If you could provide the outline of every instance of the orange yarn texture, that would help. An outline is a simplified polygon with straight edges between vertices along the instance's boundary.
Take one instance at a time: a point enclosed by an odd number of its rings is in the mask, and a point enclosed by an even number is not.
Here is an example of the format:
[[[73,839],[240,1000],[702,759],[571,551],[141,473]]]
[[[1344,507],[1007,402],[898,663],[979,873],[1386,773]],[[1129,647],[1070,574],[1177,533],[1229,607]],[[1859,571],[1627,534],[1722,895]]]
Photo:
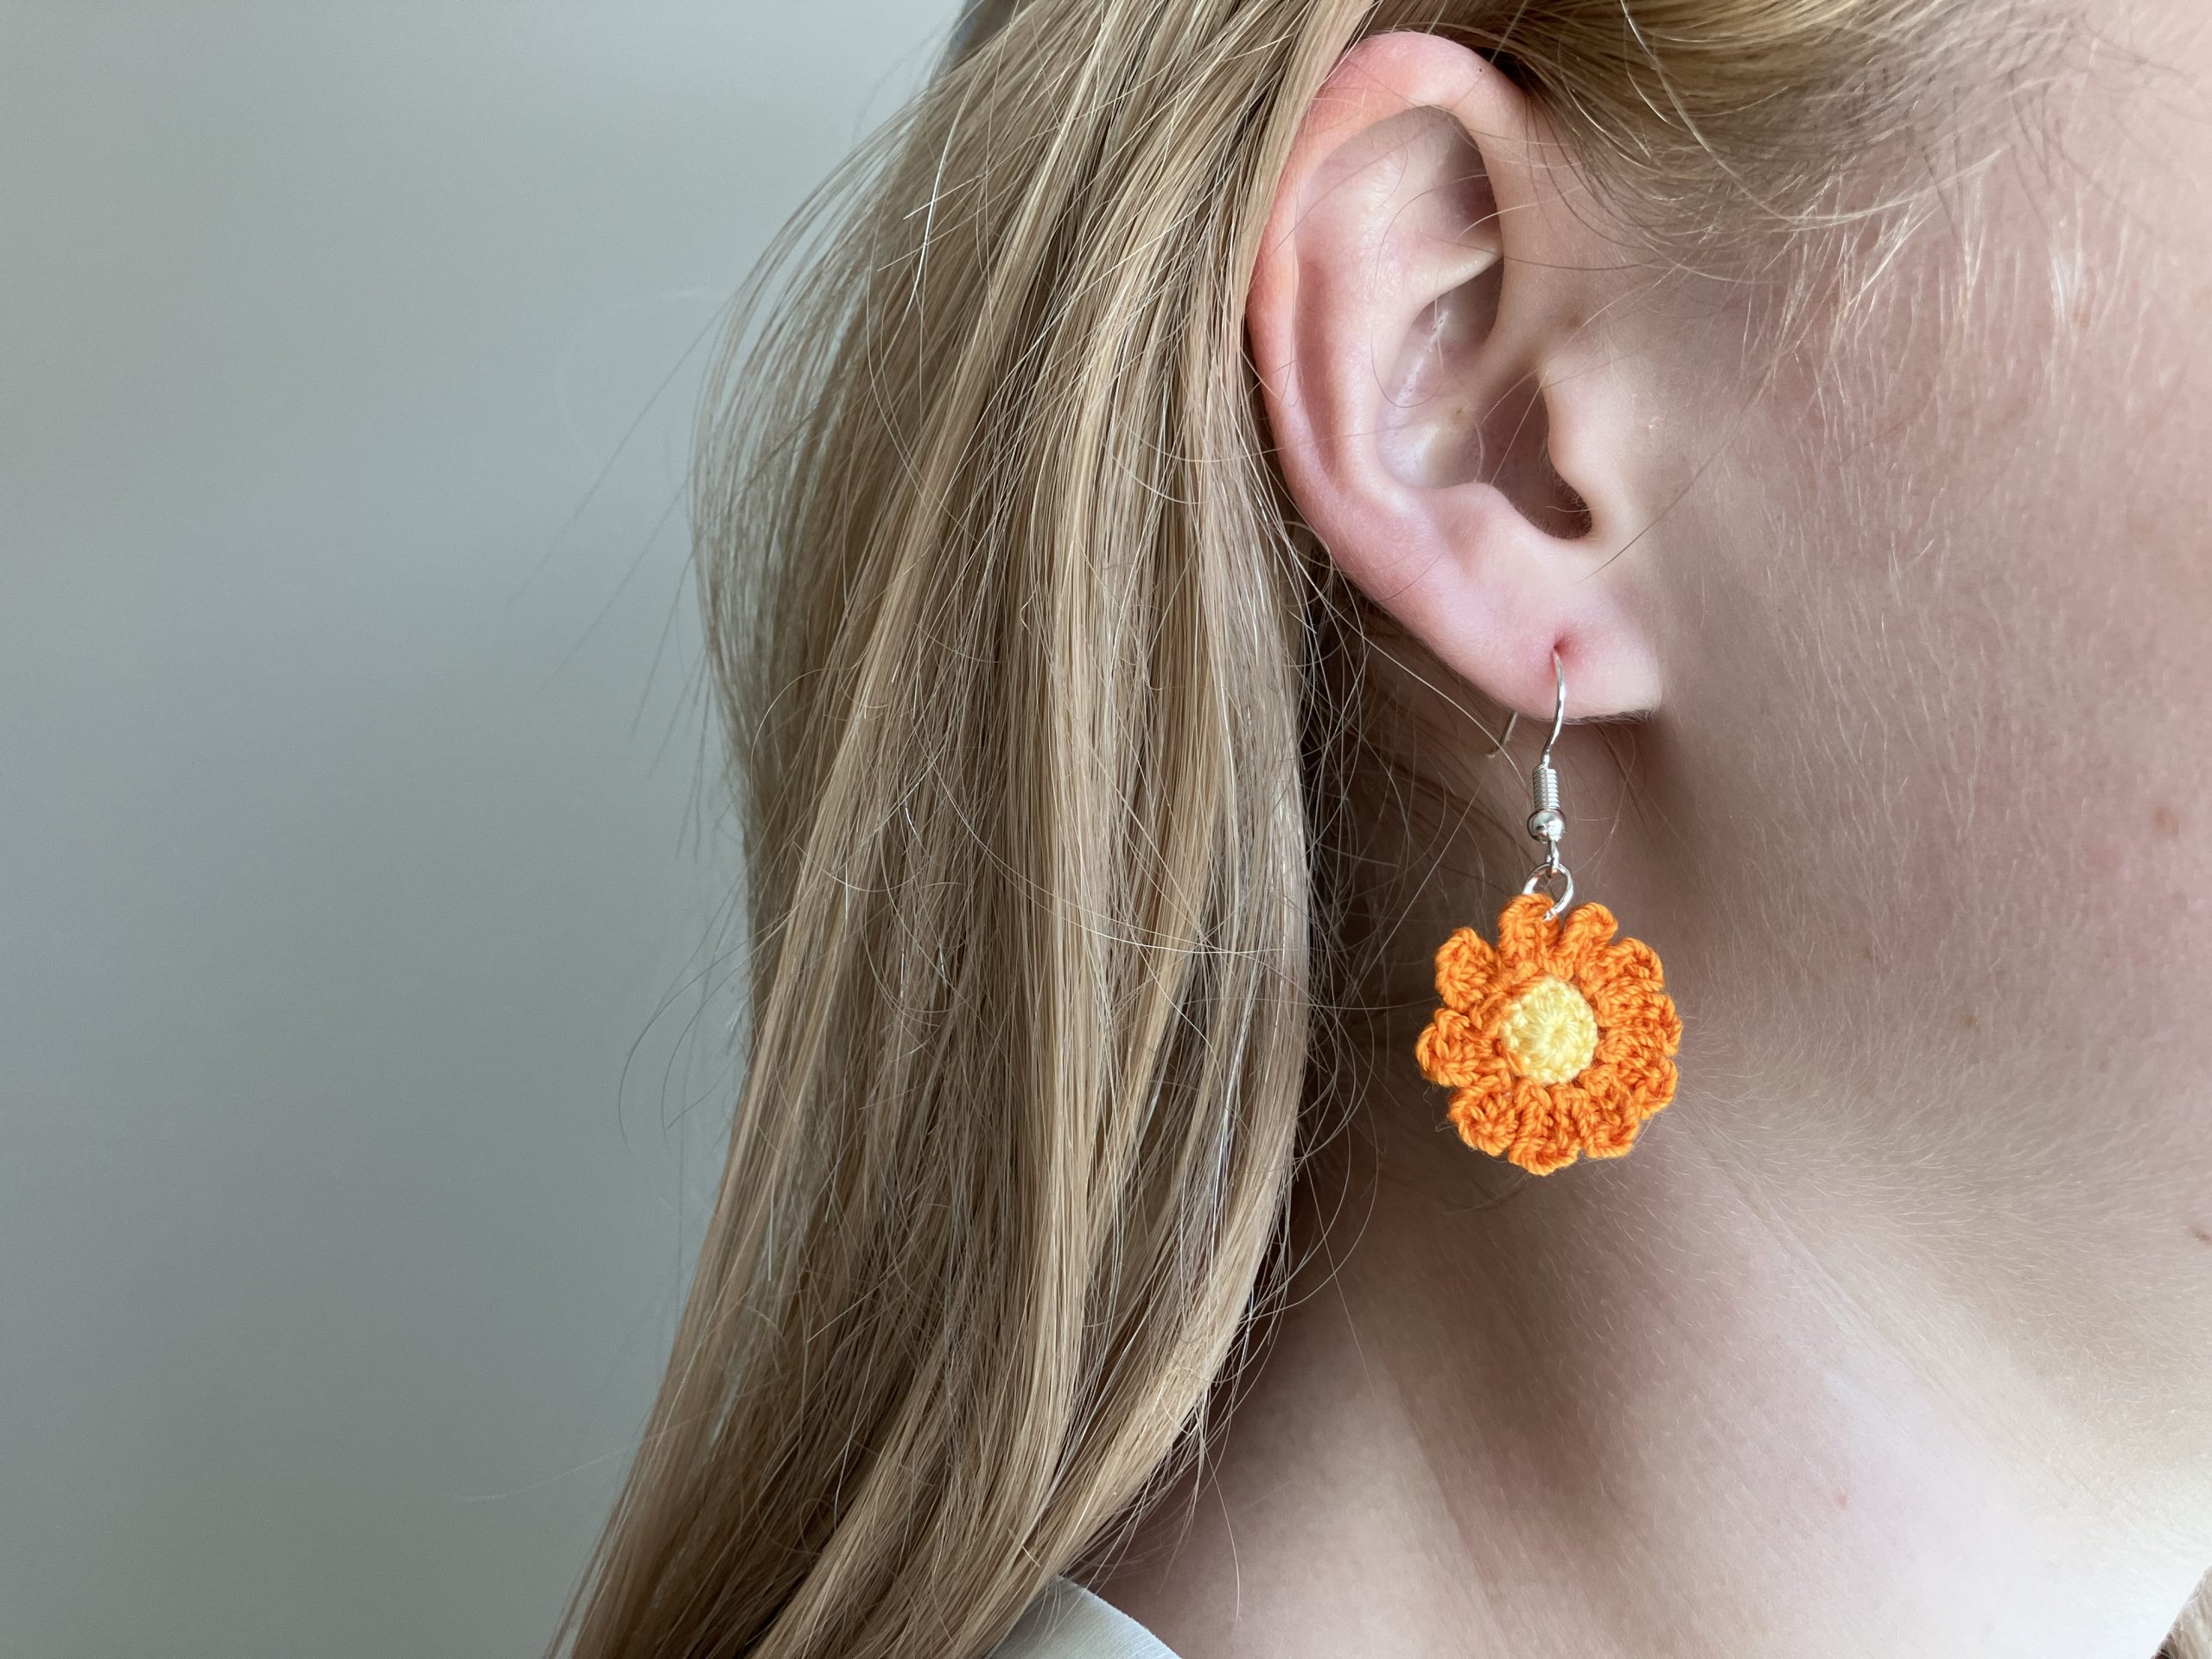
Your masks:
[[[1552,901],[1541,893],[1513,899],[1501,914],[1496,948],[1467,926],[1456,930],[1435,954],[1436,984],[1443,1003],[1415,1043],[1416,1058],[1429,1081],[1452,1088],[1448,1116],[1467,1144],[1538,1174],[1548,1174],[1583,1157],[1618,1157],[1630,1151],[1645,1122],[1670,1102],[1676,1084],[1675,1055],[1682,1030],[1656,953],[1636,938],[1615,940],[1616,918],[1601,904],[1583,904],[1560,921],[1546,918]]]

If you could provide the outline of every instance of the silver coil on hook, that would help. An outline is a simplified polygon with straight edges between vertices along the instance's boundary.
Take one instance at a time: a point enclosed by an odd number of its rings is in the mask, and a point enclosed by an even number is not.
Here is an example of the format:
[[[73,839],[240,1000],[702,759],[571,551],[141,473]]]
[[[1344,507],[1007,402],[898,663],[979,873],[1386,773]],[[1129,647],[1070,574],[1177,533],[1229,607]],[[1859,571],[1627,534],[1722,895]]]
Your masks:
[[[1560,855],[1567,822],[1561,810],[1559,778],[1551,758],[1564,726],[1567,690],[1563,663],[1556,646],[1553,652],[1556,693],[1554,718],[1544,747],[1530,774],[1532,810],[1527,823],[1528,833],[1544,847],[1544,858],[1522,887],[1523,895],[1532,895],[1541,889],[1550,892],[1554,899],[1546,919],[1555,919],[1573,904],[1574,890],[1573,878]]]

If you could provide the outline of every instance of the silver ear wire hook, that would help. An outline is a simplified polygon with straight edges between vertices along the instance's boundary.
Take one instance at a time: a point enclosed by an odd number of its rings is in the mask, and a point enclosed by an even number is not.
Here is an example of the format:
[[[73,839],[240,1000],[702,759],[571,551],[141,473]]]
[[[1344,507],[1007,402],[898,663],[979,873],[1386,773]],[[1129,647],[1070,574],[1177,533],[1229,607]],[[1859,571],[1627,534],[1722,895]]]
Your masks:
[[[1542,752],[1530,774],[1532,810],[1527,823],[1528,833],[1545,847],[1545,857],[1523,885],[1522,894],[1529,896],[1551,885],[1554,899],[1546,919],[1555,919],[1573,904],[1575,891],[1573,877],[1560,855],[1567,821],[1561,810],[1558,773],[1552,764],[1554,749],[1563,730],[1567,695],[1563,662],[1555,646],[1552,653],[1555,676],[1555,715]]]

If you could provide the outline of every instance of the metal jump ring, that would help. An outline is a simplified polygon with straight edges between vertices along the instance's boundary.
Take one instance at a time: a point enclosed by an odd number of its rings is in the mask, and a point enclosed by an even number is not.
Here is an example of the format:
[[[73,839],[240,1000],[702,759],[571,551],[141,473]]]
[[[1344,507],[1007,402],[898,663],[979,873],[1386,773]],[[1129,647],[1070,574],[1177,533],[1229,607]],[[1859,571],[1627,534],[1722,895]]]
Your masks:
[[[1552,858],[1539,865],[1525,883],[1522,890],[1523,896],[1534,895],[1551,883],[1554,900],[1547,913],[1546,920],[1556,920],[1573,902],[1575,889],[1573,875],[1565,865]]]

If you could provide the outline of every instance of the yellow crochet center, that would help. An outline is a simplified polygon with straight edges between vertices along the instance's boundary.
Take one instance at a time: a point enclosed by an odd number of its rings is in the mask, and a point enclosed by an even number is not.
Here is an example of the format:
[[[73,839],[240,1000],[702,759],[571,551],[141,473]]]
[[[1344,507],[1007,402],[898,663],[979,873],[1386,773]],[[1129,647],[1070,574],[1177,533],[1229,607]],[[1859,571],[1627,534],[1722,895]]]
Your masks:
[[[1499,1037],[1516,1071],[1540,1084],[1566,1083],[1589,1065],[1596,1049],[1599,1030],[1589,1002],[1571,983],[1553,976],[1540,979],[1516,1001],[1500,1027]]]

